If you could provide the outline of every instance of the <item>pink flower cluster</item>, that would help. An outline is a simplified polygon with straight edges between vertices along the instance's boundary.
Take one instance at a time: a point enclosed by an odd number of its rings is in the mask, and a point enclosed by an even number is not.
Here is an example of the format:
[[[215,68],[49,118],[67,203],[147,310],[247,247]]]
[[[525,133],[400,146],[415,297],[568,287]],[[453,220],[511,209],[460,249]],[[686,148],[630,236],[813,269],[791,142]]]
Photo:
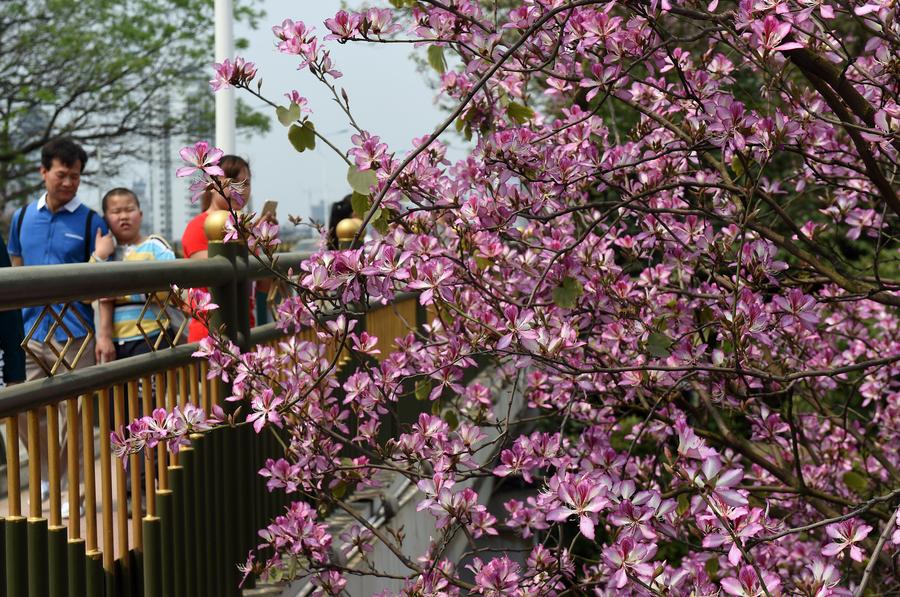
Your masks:
[[[247,61],[243,58],[239,56],[232,61],[226,59],[221,63],[215,63],[213,66],[215,77],[209,82],[214,92],[229,87],[245,87],[256,78],[257,66],[252,62]]]
[[[114,455],[123,459],[130,454],[140,453],[145,449],[152,449],[162,443],[171,453],[177,453],[181,447],[190,445],[189,435],[193,433],[201,433],[210,429],[224,419],[224,414],[220,408],[215,408],[213,416],[208,418],[203,409],[191,404],[187,404],[183,407],[176,407],[171,413],[161,408],[155,409],[151,414],[135,420],[127,426],[111,433],[111,444]]]
[[[404,151],[356,124],[328,51],[305,23],[287,20],[274,29],[280,52],[295,55],[347,113],[354,134],[343,158],[367,184],[372,228],[352,250],[317,250],[289,273],[292,295],[277,306],[278,326],[290,334],[278,345],[243,352],[219,338],[200,346],[212,374],[232,384],[229,399],[241,408],[237,423],[280,434],[286,451],[260,469],[270,490],[309,495],[339,511],[345,494],[405,478],[416,490],[419,515],[432,526],[426,550],[406,555],[403,531],[349,525],[339,533],[347,561],[331,553],[329,532],[310,505],[298,501],[264,532],[265,566],[307,575],[321,595],[348,591],[350,575],[387,574],[375,545],[387,543],[406,570],[386,595],[643,595],[843,596],[900,584],[894,567],[871,565],[874,558],[895,559],[900,541],[896,513],[900,471],[900,351],[896,233],[900,212],[894,175],[900,156],[895,5],[891,1],[735,0],[727,4],[661,0],[640,5],[522,1],[505,5],[459,0],[389,10],[341,11],[325,22],[325,41],[426,44],[442,103],[453,111],[446,124],[471,141],[464,156],[451,162],[448,144],[421,135]],[[220,152],[200,143],[182,153],[189,165],[179,172],[215,183]],[[232,229],[265,252],[277,247],[275,228],[238,221]],[[396,329],[361,316],[362,307],[396,314]],[[184,424],[161,413],[152,423],[176,438]],[[417,316],[389,303],[416,292]],[[499,554],[491,548],[512,536],[524,548]],[[139,425],[136,437],[162,442]],[[305,109],[306,99],[292,92],[288,100]]]
[[[344,10],[338,11],[335,16],[326,20],[325,25],[332,33],[326,36],[325,40],[338,40],[342,42],[357,36],[367,39],[371,36],[379,37],[389,35],[397,32],[402,28],[398,25],[393,23],[393,12],[389,9],[370,8],[360,13],[348,12]]]

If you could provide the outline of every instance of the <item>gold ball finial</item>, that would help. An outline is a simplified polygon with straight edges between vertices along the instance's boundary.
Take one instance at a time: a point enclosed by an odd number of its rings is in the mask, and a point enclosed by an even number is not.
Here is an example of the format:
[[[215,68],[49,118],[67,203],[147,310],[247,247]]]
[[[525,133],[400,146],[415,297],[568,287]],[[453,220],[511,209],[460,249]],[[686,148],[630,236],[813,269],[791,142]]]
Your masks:
[[[363,223],[362,219],[355,217],[342,219],[336,226],[336,235],[339,242],[349,244],[355,237],[362,227]]]
[[[211,213],[207,216],[204,225],[204,231],[209,242],[222,242],[225,236],[225,226],[230,216],[229,210],[219,210]]]

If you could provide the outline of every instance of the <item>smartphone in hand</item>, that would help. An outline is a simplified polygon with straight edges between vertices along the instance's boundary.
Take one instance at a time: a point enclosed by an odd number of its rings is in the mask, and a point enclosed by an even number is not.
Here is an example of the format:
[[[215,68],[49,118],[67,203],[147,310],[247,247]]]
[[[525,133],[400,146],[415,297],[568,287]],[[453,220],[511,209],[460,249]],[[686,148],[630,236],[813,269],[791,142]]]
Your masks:
[[[278,202],[273,200],[266,200],[261,210],[259,217],[261,219],[276,219],[276,214]]]

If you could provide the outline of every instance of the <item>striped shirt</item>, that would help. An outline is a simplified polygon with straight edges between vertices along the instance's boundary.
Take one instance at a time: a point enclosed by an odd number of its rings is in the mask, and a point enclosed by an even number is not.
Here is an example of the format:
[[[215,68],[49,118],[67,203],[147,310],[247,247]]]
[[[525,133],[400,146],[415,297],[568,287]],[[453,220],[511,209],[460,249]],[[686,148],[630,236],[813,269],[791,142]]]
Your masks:
[[[144,337],[137,325],[140,314],[147,300],[147,294],[136,294],[116,298],[113,319],[113,342],[123,342],[137,340]],[[158,261],[175,259],[173,251],[160,237],[150,236],[137,245],[121,245],[117,247],[114,255],[110,260],[119,261]],[[161,311],[154,302],[146,311],[141,322],[141,326],[148,337],[154,337],[160,333],[161,327],[155,321]],[[158,293],[161,303],[165,298],[167,292]]]

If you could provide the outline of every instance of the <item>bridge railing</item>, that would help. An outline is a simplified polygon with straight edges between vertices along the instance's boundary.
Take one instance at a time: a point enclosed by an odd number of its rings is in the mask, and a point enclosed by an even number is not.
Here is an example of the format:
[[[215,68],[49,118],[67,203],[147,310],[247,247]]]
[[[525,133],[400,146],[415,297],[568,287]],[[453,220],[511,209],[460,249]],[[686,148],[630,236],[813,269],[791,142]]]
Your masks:
[[[159,446],[144,456],[132,455],[127,463],[111,456],[110,432],[160,407],[170,409],[190,403],[209,411],[227,395],[222,382],[207,379],[208,362],[191,356],[197,344],[182,344],[108,363],[68,371],[68,364],[57,362],[53,376],[0,389],[0,418],[5,419],[7,508],[0,526],[0,595],[39,597],[71,595],[219,596],[238,595],[239,572],[236,566],[256,543],[256,532],[284,506],[283,498],[268,492],[256,472],[268,458],[284,453],[271,434],[256,435],[247,426],[221,429],[192,438],[192,445],[172,455]],[[85,264],[0,269],[0,310],[149,293],[148,300],[176,285],[182,288],[208,287],[217,305],[212,322],[243,350],[266,343],[278,349],[282,334],[272,323],[250,329],[250,282],[271,275],[270,269],[249,255],[244,244],[211,242],[208,259],[161,262]],[[420,325],[423,317],[414,297],[404,297],[394,304],[370,311],[361,323],[381,339],[383,356],[389,353],[393,339]],[[286,252],[271,265],[277,272],[296,267],[306,255]],[[41,497],[41,481],[49,482],[49,501]],[[313,331],[302,330],[298,335],[313,341]],[[42,443],[47,460],[46,474],[42,473]],[[19,435],[24,439],[26,459],[21,458]],[[63,519],[64,487],[69,516]],[[55,317],[48,308],[43,315]]]

